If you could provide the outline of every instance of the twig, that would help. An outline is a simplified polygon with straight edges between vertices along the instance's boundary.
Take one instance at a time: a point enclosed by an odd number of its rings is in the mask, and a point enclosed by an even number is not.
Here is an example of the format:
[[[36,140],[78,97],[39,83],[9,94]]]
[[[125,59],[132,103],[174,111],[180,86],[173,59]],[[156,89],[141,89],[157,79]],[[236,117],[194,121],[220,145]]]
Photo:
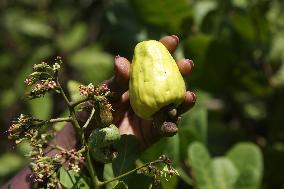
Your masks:
[[[92,108],[92,109],[91,113],[89,117],[82,128],[85,129],[86,129],[89,124],[89,123],[91,120],[95,112],[95,108]]]
[[[151,162],[149,162],[134,169],[118,176],[106,181],[102,182],[101,181],[101,186],[104,185],[108,184],[109,183],[124,177],[133,173],[140,169],[141,169],[148,166],[152,164],[155,164],[164,162],[164,160],[160,159],[156,160]]]

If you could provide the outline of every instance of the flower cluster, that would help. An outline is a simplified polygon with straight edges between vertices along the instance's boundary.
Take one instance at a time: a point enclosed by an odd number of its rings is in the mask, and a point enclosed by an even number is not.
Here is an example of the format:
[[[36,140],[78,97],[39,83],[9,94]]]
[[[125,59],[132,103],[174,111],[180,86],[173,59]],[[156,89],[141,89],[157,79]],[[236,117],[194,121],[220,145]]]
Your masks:
[[[76,171],[74,172],[79,172],[80,170],[80,164],[84,162],[85,158],[83,156],[82,151],[84,150],[76,151],[74,150],[76,149],[67,150],[59,148],[61,149],[61,150],[59,154],[57,154],[53,157],[44,156],[44,154],[42,153],[34,156],[33,161],[30,165],[33,172],[32,176],[31,177],[33,182],[40,185],[46,183],[48,189],[49,188],[55,188],[55,187],[58,183],[58,179],[56,175],[56,173],[61,166],[65,163],[67,162],[69,169]]]
[[[21,114],[17,121],[13,121],[12,124],[8,130],[8,138],[11,139],[16,140],[16,143],[20,143],[25,136],[23,136],[24,132],[28,130],[31,127],[33,120],[31,117],[23,114]]]
[[[29,94],[30,97],[35,98],[43,96],[46,92],[48,92],[52,90],[58,89],[58,87],[55,81],[48,79],[46,80],[42,80],[37,82],[34,87]]]
[[[41,127],[47,123],[47,121],[42,120],[33,118],[33,117],[27,115],[21,114],[19,118],[15,121],[12,121],[12,125],[9,128],[7,132],[8,134],[8,138],[14,140],[15,140],[16,144],[17,144],[23,141],[23,140],[27,140],[31,143],[34,141],[32,140],[36,140],[35,144],[39,143],[38,142],[35,138],[39,136],[38,131]],[[41,137],[44,136],[45,136],[45,138],[42,138],[42,140],[47,140],[47,138],[46,136],[49,136],[49,134],[42,134]]]
[[[60,63],[61,65],[62,61],[60,57],[57,57],[56,61],[53,66],[48,65],[47,63],[43,62],[39,64],[35,64],[33,67],[33,73],[32,73],[25,79],[24,83],[29,86],[35,85],[34,86],[29,94],[28,92],[28,97],[32,99],[34,98],[38,98],[45,95],[45,93],[53,90],[57,90],[58,88],[56,81],[56,77],[60,68]]]
[[[80,95],[88,97],[93,96],[95,91],[94,85],[91,83],[86,86],[84,85],[80,85],[79,88]]]
[[[60,164],[61,162],[56,158],[54,158],[46,156],[36,156],[38,157],[34,158],[34,162],[31,162],[30,165],[33,172],[32,178],[33,182],[40,183],[44,182],[54,174],[61,165]]]
[[[81,151],[75,151],[75,149],[72,149],[68,151],[67,150],[63,150],[58,154],[55,155],[56,160],[57,159],[60,159],[64,161],[68,161],[68,165],[69,169],[71,169],[78,173],[80,170],[80,168],[79,163],[80,165],[83,161],[84,163],[85,158],[82,153]]]
[[[106,97],[110,95],[111,93],[111,92],[107,85],[106,84],[102,84],[98,86],[95,90],[96,95],[101,96],[105,96]]]

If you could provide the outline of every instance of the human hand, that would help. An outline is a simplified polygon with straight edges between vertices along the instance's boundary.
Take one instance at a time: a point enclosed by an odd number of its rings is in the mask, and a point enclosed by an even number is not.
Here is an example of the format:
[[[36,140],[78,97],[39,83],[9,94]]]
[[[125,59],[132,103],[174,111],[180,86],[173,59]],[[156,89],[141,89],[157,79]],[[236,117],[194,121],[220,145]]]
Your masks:
[[[132,109],[129,102],[129,95],[128,90],[130,74],[130,63],[125,57],[116,56],[114,65],[115,71],[115,76],[111,79],[104,82],[110,89],[114,94],[115,98],[112,102],[114,113],[113,111],[114,122],[118,127],[121,134],[133,135],[139,140],[143,147],[146,147],[150,145],[160,137],[160,132],[157,127],[153,127],[153,121],[145,120],[142,119],[135,114]],[[177,108],[177,112],[178,116],[191,108],[195,104],[196,98],[195,94],[187,90],[183,103]],[[178,36],[166,36],[160,39],[160,40],[171,53],[175,51],[179,42]],[[183,76],[189,75],[193,67],[193,62],[187,59],[183,59],[176,62],[180,71]],[[164,127],[173,127],[176,129],[176,123],[167,122]]]

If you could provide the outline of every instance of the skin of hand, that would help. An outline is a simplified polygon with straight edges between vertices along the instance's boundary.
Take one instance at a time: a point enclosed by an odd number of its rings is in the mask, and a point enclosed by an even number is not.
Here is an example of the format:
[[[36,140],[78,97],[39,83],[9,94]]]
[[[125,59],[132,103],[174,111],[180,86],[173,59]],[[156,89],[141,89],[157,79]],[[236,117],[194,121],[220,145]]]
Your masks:
[[[114,122],[118,127],[121,134],[133,135],[140,141],[142,148],[146,148],[159,139],[157,132],[152,125],[152,121],[140,119],[131,108],[129,101],[128,89],[130,74],[130,63],[125,57],[116,56],[114,63],[115,76],[111,79],[104,82],[114,94],[113,102],[111,102],[114,110],[113,114]],[[76,134],[71,124],[67,123],[63,129],[59,132],[51,142],[52,145],[56,144],[68,150],[76,147]],[[0,188],[1,189],[6,189],[10,184],[10,188],[14,188],[29,189],[31,181],[29,176],[32,172],[28,166],[27,166],[22,170],[8,182]],[[183,103],[178,108],[180,115],[192,108],[196,101],[196,96],[193,92],[187,91]],[[164,44],[167,49],[172,53],[176,50],[179,40],[177,36],[174,35],[170,36],[166,36],[160,39],[160,42]],[[183,59],[176,62],[180,71],[183,76],[189,76],[194,65],[192,61],[188,59]],[[79,122],[83,122],[87,119],[88,115],[78,115]],[[55,150],[50,150],[46,155],[53,156],[59,151]]]

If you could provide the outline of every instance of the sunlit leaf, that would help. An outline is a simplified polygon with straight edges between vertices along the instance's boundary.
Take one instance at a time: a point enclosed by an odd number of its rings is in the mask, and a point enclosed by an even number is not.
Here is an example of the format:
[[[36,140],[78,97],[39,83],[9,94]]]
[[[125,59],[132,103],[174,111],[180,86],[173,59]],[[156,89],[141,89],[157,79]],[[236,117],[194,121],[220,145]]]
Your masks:
[[[43,97],[45,98],[39,98],[27,101],[30,109],[31,115],[39,119],[46,120],[49,118],[50,118],[52,109],[53,108],[53,104],[51,95],[48,94]]]
[[[18,170],[22,167],[25,162],[23,158],[18,155],[14,153],[7,153],[0,156],[0,177],[7,176],[7,175],[12,173]]]
[[[72,67],[74,67],[77,72],[78,76],[84,80],[86,82],[91,82],[95,85],[101,82],[106,79],[110,78],[113,71],[113,57],[109,54],[105,52],[104,52],[97,47],[87,47],[77,52],[70,57],[70,63]]]
[[[259,189],[260,187],[263,169],[262,155],[258,147],[252,143],[240,143],[236,145],[227,153],[227,157],[234,163],[239,172],[239,177],[235,186],[235,189]]]
[[[130,1],[134,8],[142,19],[146,22],[155,26],[157,26],[168,29],[170,32],[174,32],[176,33],[180,32],[181,27],[184,21],[187,19],[191,18],[192,14],[192,7],[184,0],[174,0],[176,1],[168,0],[150,0],[142,1],[136,0],[132,0]]]
[[[89,187],[87,183],[84,179],[84,178],[74,171],[72,170],[65,170],[64,168],[60,168],[60,182],[63,186],[64,188],[69,189],[89,189]]]
[[[67,32],[69,33],[65,33],[59,37],[57,41],[60,48],[65,51],[69,51],[73,50],[77,48],[86,40],[87,28],[85,24],[81,23],[78,24],[72,27],[70,31]]]
[[[228,158],[222,157],[220,158],[214,158],[212,161],[213,176],[214,180],[214,184],[215,184],[217,189],[233,189],[235,188],[235,184],[238,178],[238,171],[235,166]]]

